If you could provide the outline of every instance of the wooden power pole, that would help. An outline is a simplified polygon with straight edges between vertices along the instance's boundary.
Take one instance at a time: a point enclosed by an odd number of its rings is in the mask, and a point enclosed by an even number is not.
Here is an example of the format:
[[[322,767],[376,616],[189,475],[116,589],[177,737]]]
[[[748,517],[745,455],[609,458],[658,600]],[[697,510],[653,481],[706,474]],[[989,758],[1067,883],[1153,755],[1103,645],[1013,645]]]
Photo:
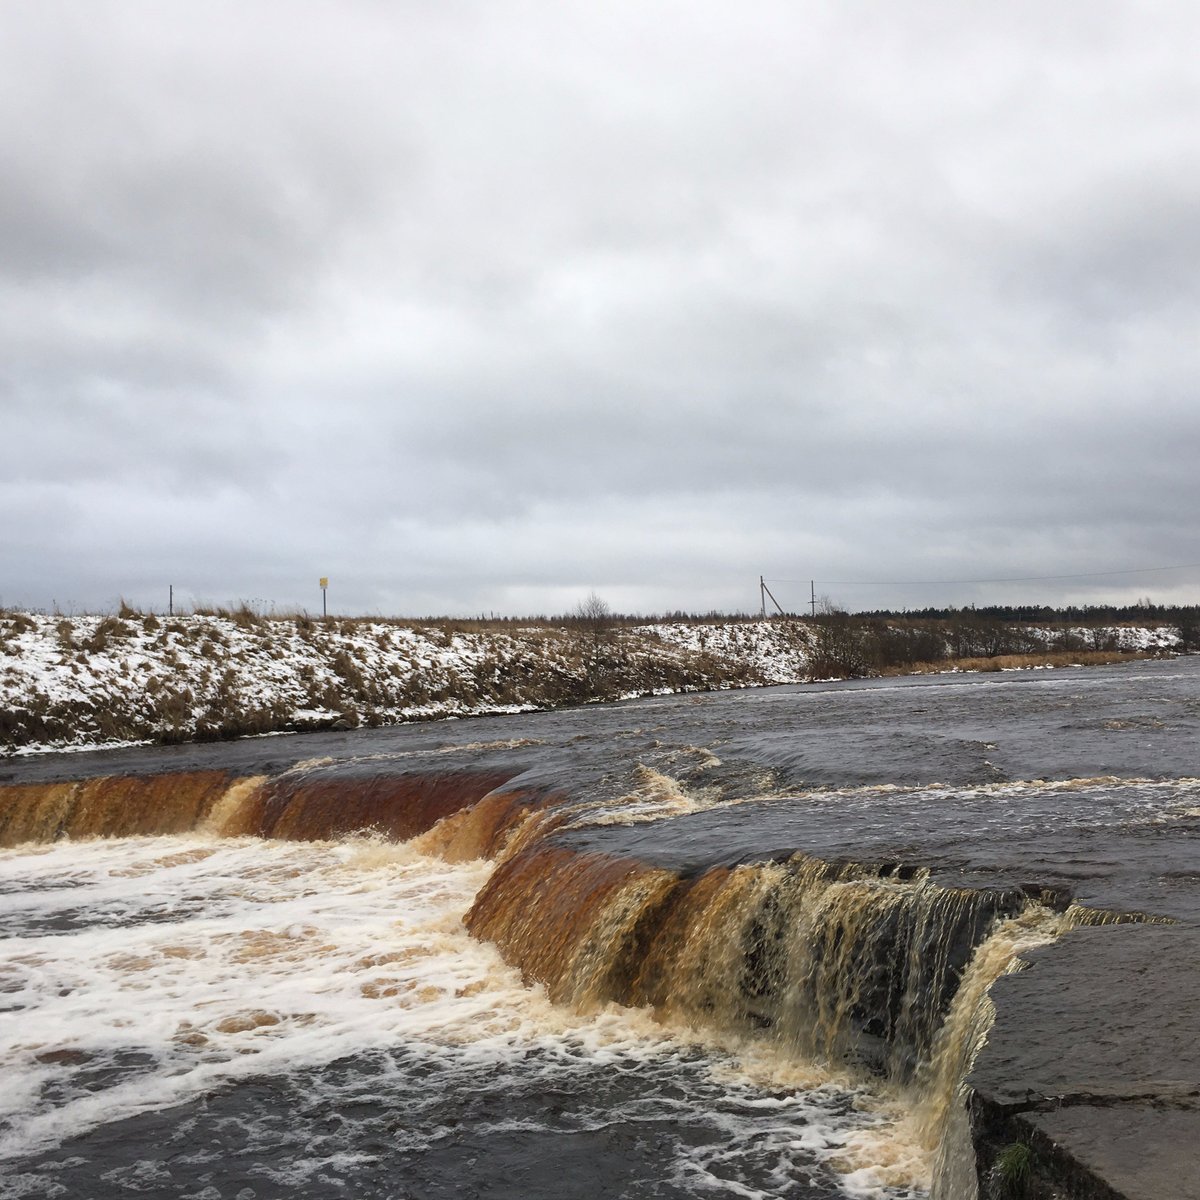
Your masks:
[[[764,578],[760,574],[760,593],[762,600],[761,616],[764,620],[766,616],[766,598],[769,598],[781,616],[785,616],[784,611],[765,582]]]

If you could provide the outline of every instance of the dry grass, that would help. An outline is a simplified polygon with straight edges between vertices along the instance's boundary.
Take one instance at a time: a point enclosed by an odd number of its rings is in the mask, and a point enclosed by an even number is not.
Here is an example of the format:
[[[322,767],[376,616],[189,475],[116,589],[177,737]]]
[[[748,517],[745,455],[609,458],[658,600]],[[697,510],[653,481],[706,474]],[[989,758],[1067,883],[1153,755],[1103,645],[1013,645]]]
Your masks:
[[[412,620],[256,612],[249,604],[168,618],[137,610],[123,601],[120,611],[97,619],[37,618],[0,609],[0,663],[8,654],[26,652],[17,639],[27,630],[41,630],[54,653],[51,668],[62,677],[53,701],[31,669],[28,683],[0,713],[0,750],[30,743],[85,744],[109,739],[179,741],[285,730],[354,727],[515,707],[549,708],[627,695],[690,691],[775,682],[806,669],[823,640],[844,635],[858,654],[854,673],[894,675],[1117,663],[1156,656],[1156,652],[1113,651],[1091,637],[1078,649],[1028,647],[1013,638],[995,645],[996,657],[981,656],[990,646],[980,638],[958,640],[959,659],[942,659],[948,636],[934,625],[905,625],[911,636],[887,639],[878,621],[779,622],[766,629],[737,622],[734,629],[710,630],[708,618],[694,622],[701,627],[677,642],[667,630],[634,631],[629,626],[646,618],[615,617],[600,632],[560,618]],[[843,674],[832,661],[822,678]]]
[[[1124,662],[1159,657],[1154,651],[1111,651],[1079,650],[987,657],[961,658],[899,665],[881,670],[880,675],[892,676],[954,672],[997,672],[1005,670],[1056,667],[1107,665]]]
[[[12,611],[0,609],[0,619],[3,619],[6,634],[17,635],[36,630],[38,624],[27,614],[20,611]]]

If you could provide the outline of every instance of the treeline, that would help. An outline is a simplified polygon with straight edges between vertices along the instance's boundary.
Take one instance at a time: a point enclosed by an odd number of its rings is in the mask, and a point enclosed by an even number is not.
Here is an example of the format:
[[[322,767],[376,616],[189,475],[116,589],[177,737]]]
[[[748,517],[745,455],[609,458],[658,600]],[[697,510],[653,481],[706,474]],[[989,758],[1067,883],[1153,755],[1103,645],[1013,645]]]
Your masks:
[[[1130,605],[1109,604],[1056,607],[1041,605],[998,605],[900,610],[887,609],[864,611],[854,614],[863,618],[895,619],[906,618],[930,620],[979,620],[1031,624],[1078,624],[1087,625],[1125,623],[1141,625],[1160,624],[1173,625],[1200,620],[1200,606],[1183,606],[1154,604],[1147,600]]]
[[[762,619],[758,613],[730,613],[714,610],[698,613],[675,610],[663,613],[626,613],[614,611],[600,599],[597,606],[584,602],[569,612],[557,614],[502,615],[498,614],[397,616],[374,614],[321,616],[305,610],[265,609],[247,605],[202,605],[189,608],[177,607],[174,615],[215,617],[232,620],[245,628],[278,620],[351,628],[355,626],[388,624],[407,628],[448,630],[462,632],[510,631],[541,628],[548,629],[592,628],[599,621],[607,627],[636,628],[649,625],[723,625],[752,623]],[[123,619],[144,616],[144,612],[122,601],[116,613]],[[38,608],[26,611],[47,615]],[[9,611],[0,606],[0,614]]]
[[[999,617],[987,609],[950,610],[947,616],[850,614],[836,612],[819,615],[806,621],[813,633],[808,668],[812,678],[853,678],[954,665],[996,670],[1005,665],[1028,666],[1051,657],[1089,662],[1114,661],[1137,654],[1122,638],[1118,622],[1046,621],[1025,623]],[[1144,620],[1129,624],[1173,627],[1178,633],[1177,650],[1200,651],[1200,626],[1195,609],[1175,609],[1176,619]]]

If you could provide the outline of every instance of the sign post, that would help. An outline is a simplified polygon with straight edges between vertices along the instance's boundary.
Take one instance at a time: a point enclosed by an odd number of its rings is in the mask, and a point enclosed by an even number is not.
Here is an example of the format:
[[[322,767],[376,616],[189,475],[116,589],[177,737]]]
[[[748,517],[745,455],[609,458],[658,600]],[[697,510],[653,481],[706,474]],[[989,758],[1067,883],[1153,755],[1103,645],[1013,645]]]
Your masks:
[[[329,582],[328,577],[321,577],[319,582],[322,592],[322,598],[323,618],[327,618],[327,605],[326,592]]]

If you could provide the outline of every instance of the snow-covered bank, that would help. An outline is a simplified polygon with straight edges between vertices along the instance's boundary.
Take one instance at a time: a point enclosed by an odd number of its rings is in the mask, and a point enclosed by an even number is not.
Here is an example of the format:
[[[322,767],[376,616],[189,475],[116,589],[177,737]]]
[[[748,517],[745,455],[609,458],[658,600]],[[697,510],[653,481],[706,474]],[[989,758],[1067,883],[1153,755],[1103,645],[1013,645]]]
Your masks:
[[[798,682],[818,676],[875,672],[837,664],[850,640],[848,662],[861,660],[865,638],[911,639],[912,629],[854,622],[703,620],[597,627],[546,624],[412,623],[365,619],[266,618],[247,612],[167,617],[125,611],[122,615],[65,617],[0,611],[0,752],[26,752],[144,741],[167,742],[515,711],[641,694]],[[1177,646],[1178,632],[1166,626],[1071,630],[1019,627],[1027,647],[1162,651]],[[950,629],[922,627],[923,655],[938,660],[963,653]]]
[[[63,617],[5,612],[0,615],[0,748],[13,749],[149,740],[176,741],[288,730],[386,724],[442,717],[512,711],[638,694],[803,680],[807,632],[794,621],[694,626],[657,625],[589,630],[541,625],[476,628],[363,620],[265,619],[246,613],[161,617],[149,615]]]

